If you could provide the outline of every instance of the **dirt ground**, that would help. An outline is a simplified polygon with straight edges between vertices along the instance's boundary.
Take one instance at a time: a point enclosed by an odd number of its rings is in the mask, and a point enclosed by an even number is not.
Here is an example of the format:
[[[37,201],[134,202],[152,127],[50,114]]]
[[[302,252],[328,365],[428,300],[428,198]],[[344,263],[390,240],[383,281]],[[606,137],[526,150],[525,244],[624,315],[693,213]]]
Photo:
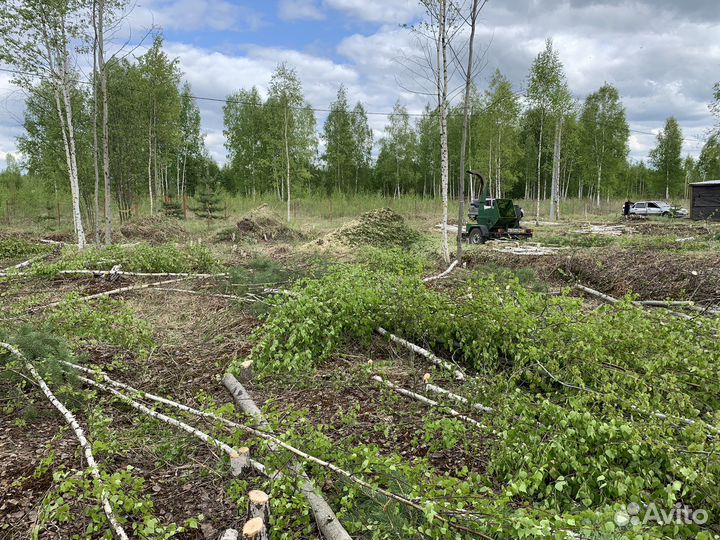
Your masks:
[[[375,443],[382,452],[396,452],[411,461],[426,458],[439,472],[483,471],[487,461],[485,449],[492,433],[477,437],[472,452],[458,448],[446,451],[430,450],[427,441],[417,439],[423,423],[422,406],[404,399],[391,399],[386,392],[368,381],[367,362],[392,361],[393,379],[409,389],[421,390],[427,363],[378,337],[369,345],[350,344],[301,385],[269,379],[250,381],[248,389],[269,413],[280,417],[301,411],[313,425],[324,424],[336,444]],[[632,231],[604,245],[574,247],[571,241],[555,254],[527,256],[496,251],[491,245],[467,248],[465,270],[499,267],[531,271],[550,288],[578,282],[616,297],[633,292],[643,299],[693,300],[709,304],[720,304],[720,255],[718,229],[689,224],[646,223],[632,224]],[[257,309],[224,299],[145,290],[121,295],[143,320],[149,321],[157,347],[145,359],[126,357],[119,364],[113,351],[101,346],[84,348],[85,359],[101,367],[123,382],[195,406],[231,404],[231,399],[219,380],[229,365],[250,353],[252,331],[263,322]],[[218,467],[218,453],[164,427],[103,463],[109,470],[132,466],[135,474],[145,479],[144,492],[153,497],[156,515],[164,522],[182,522],[201,513],[205,516],[199,529],[187,532],[178,538],[217,538],[226,527],[241,527],[244,509],[237,509],[227,493],[228,472]],[[37,409],[29,419],[21,409],[0,413],[0,540],[30,537],[44,498],[52,492],[52,471],[85,467],[74,438],[51,406],[38,401]],[[300,231],[279,229],[275,235],[258,235],[256,226],[243,219],[236,224],[236,236],[222,237],[213,247],[223,259],[242,266],[251,253],[300,267],[303,261],[291,257],[305,243],[308,235]],[[33,295],[40,304],[55,301],[74,291],[86,295],[116,288],[121,285],[92,277],[0,283],[0,306],[10,306]],[[190,234],[172,227],[143,233],[153,223],[139,223],[122,231],[125,238],[154,241],[185,240]],[[124,437],[137,429],[137,418],[128,408],[106,402],[102,407],[113,416],[113,427]],[[66,538],[82,534],[86,523],[80,507],[75,520],[43,529],[42,538]],[[560,232],[554,227],[540,228],[536,240],[545,245],[584,226],[580,223],[568,225]],[[437,233],[425,234],[433,264],[439,266]],[[695,236],[712,245],[688,250],[675,240]],[[195,283],[191,288],[223,293],[226,288],[214,283]],[[183,449],[181,459],[169,459],[167,445]],[[54,451],[55,461],[44,471],[41,461]],[[663,237],[671,247],[656,247],[653,239]],[[252,236],[252,243],[242,243],[242,236]],[[87,426],[87,418],[79,414],[80,423]],[[452,389],[452,379],[440,381]],[[121,284],[142,282],[128,279]],[[627,243],[626,237],[640,238]],[[203,423],[209,431],[216,427]],[[4,391],[0,399],[9,400]]]

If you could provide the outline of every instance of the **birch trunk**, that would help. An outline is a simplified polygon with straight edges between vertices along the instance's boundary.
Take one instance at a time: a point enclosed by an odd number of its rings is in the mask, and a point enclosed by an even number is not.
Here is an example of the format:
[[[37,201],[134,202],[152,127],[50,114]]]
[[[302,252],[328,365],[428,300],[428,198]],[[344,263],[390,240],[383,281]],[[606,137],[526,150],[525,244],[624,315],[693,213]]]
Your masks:
[[[557,217],[557,209],[559,201],[559,193],[560,189],[559,185],[560,177],[560,153],[561,143],[562,117],[556,122],[555,132],[553,154],[553,165],[551,185],[550,217],[550,221],[556,221]]]
[[[100,244],[100,216],[99,193],[100,186],[99,171],[98,132],[97,127],[98,113],[97,71],[98,38],[97,25],[97,12],[95,0],[93,1],[92,12],[93,27],[94,31],[93,54],[93,74],[92,78],[93,92],[93,147],[92,152],[93,156],[94,178],[94,204],[95,220],[94,224],[95,242],[96,246]]]
[[[448,88],[447,49],[446,21],[447,5],[447,0],[440,0],[439,37],[442,60],[442,73],[441,96],[440,106],[441,110],[440,118],[441,158],[442,205],[442,221],[443,225],[442,234],[442,242],[443,258],[448,265],[450,261],[448,241],[448,204],[449,170],[448,135],[447,130],[448,102],[447,104]]]
[[[128,540],[128,536],[116,518],[109,500],[108,494],[92,452],[92,447],[86,438],[83,430],[72,413],[57,399],[35,368],[19,350],[8,344],[0,342],[0,346],[15,356],[24,363],[25,367],[30,373],[53,406],[60,412],[75,434],[84,453],[90,473],[100,490],[100,497],[103,509],[113,531],[120,540]]]
[[[103,166],[104,196],[104,244],[109,246],[112,242],[111,188],[110,175],[109,140],[109,118],[108,107],[107,74],[105,67],[104,52],[104,12],[105,0],[98,0],[98,66],[99,70],[102,99],[102,122]]]

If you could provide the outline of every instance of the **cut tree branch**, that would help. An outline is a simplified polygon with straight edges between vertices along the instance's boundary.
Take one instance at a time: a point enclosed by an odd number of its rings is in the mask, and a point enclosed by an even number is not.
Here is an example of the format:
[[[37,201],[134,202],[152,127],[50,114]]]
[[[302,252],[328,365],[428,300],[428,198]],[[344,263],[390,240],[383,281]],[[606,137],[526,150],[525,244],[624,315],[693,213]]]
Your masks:
[[[424,357],[434,364],[452,372],[457,380],[464,380],[466,375],[454,365],[438,357],[431,352],[403,339],[389,332],[381,327],[379,327],[375,330],[380,334],[387,337],[392,341]]]
[[[60,412],[75,434],[84,453],[90,473],[100,488],[100,497],[104,512],[116,536],[121,540],[128,540],[128,536],[116,518],[109,500],[108,494],[92,452],[92,447],[86,438],[83,430],[72,413],[57,399],[35,368],[18,349],[7,343],[0,342],[0,346],[12,354],[21,361],[40,387],[45,395],[54,407]]]

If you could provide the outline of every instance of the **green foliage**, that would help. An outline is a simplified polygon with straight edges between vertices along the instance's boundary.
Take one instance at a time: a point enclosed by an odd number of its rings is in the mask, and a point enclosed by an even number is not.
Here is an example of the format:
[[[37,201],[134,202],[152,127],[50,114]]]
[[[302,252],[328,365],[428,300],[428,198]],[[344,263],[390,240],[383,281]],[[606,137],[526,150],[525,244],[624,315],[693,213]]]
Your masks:
[[[131,306],[126,302],[105,297],[98,298],[92,303],[80,300],[77,294],[71,293],[48,316],[48,322],[56,333],[77,343],[110,345],[140,355],[147,355],[154,344],[152,329],[149,323],[137,316]]]
[[[670,509],[678,502],[716,514],[719,508],[717,441],[708,437],[708,426],[720,424],[720,400],[718,395],[720,345],[714,336],[720,327],[713,319],[682,320],[657,310],[650,313],[633,305],[632,298],[588,312],[578,298],[540,294],[528,289],[511,273],[472,276],[458,300],[424,286],[416,269],[398,254],[377,252],[378,266],[337,266],[320,279],[303,281],[270,313],[251,355],[262,370],[303,372],[327,358],[346,340],[367,339],[378,325],[462,363],[476,374],[466,392],[477,391],[483,404],[493,407],[493,414],[485,417],[490,457],[486,473],[452,477],[437,475],[424,463],[403,464],[397,455],[380,456],[376,449],[361,446],[345,453],[322,432],[313,434],[308,423],[295,422],[287,437],[298,437],[315,455],[332,456],[332,460],[385,486],[408,485],[427,510],[421,516],[391,511],[382,520],[353,486],[343,486],[341,506],[350,527],[373,524],[373,537],[388,538],[400,528],[406,536],[447,537],[448,530],[432,516],[454,511],[461,497],[464,507],[488,516],[484,527],[502,537],[548,537],[568,529],[587,536],[614,528],[613,516],[623,503],[636,502]],[[444,451],[464,443],[468,427],[454,419],[429,417],[421,437],[433,450]],[[649,525],[623,531],[630,537],[693,536],[703,529],[693,524]],[[669,421],[656,417],[653,410],[670,415]],[[342,422],[353,422],[350,414]]]
[[[52,247],[45,244],[34,243],[21,239],[12,238],[8,239],[0,240],[0,260],[15,259],[52,252]]]
[[[60,261],[53,263],[40,263],[33,266],[31,271],[37,275],[54,276],[61,270],[89,269],[96,270],[109,270],[118,263],[124,271],[141,272],[178,272],[213,272],[220,269],[220,263],[206,246],[198,244],[180,245],[170,243],[155,246],[143,243],[135,246],[127,247],[118,246],[94,247],[79,251],[73,247],[65,247]]]
[[[81,538],[112,538],[112,532],[100,501],[100,485],[93,480],[89,472],[68,471],[61,469],[54,471],[53,480],[56,486],[43,500],[38,522],[33,531],[33,539],[39,538],[42,531],[53,523],[62,524],[76,521],[81,515],[86,525]],[[204,515],[189,519],[184,525],[179,526],[174,523],[164,524],[154,514],[154,505],[151,498],[143,493],[145,486],[145,480],[134,475],[132,465],[110,474],[103,471],[101,473],[111,506],[116,510],[116,518],[131,536],[153,540],[165,540],[181,533],[197,528]]]
[[[291,296],[279,295],[273,300],[275,304],[265,323],[253,337],[257,342],[251,354],[259,368],[277,372],[290,372],[307,370],[317,363],[326,360],[344,340],[369,337],[383,318],[380,308],[416,288],[418,274],[402,276],[381,269],[371,270],[360,266],[332,267],[322,278],[315,280],[302,280],[293,288]]]

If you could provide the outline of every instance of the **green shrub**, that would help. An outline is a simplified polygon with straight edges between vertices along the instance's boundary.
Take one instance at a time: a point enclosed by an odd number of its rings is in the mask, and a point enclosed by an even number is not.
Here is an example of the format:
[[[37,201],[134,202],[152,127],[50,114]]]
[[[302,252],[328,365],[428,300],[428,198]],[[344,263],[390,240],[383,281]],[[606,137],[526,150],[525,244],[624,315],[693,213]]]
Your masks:
[[[48,322],[56,333],[77,343],[86,344],[104,344],[142,355],[147,354],[154,344],[151,326],[148,322],[138,317],[130,305],[125,302],[107,297],[102,297],[90,302],[80,300],[77,294],[73,292],[61,304],[52,310],[48,316]]]
[[[30,242],[22,239],[6,239],[4,240],[0,240],[0,260],[22,258],[51,252],[53,248],[49,245]]]

